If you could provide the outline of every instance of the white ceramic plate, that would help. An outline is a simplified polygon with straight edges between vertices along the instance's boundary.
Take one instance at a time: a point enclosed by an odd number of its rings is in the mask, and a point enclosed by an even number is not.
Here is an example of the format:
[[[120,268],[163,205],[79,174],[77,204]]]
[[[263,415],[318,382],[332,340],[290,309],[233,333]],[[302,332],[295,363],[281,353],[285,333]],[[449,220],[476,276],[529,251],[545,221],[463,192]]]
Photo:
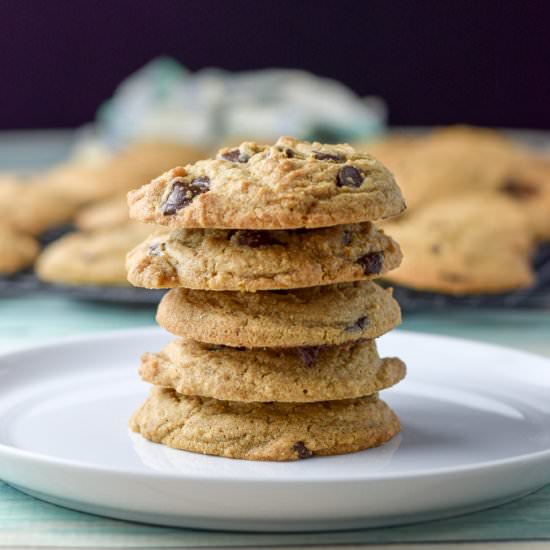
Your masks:
[[[534,490],[550,481],[550,361],[525,353],[462,340],[396,331],[380,339],[380,353],[402,356],[409,365],[408,379],[382,395],[402,418],[403,434],[380,448],[343,456],[316,458],[290,463],[258,463],[211,457],[169,449],[144,440],[127,429],[128,416],[146,396],[147,388],[137,375],[138,357],[145,350],[157,350],[171,337],[157,329],[140,329],[65,341],[1,356],[0,365],[0,478],[34,496],[80,510],[120,518],[168,525],[231,530],[327,530],[386,525],[438,518],[491,506]]]

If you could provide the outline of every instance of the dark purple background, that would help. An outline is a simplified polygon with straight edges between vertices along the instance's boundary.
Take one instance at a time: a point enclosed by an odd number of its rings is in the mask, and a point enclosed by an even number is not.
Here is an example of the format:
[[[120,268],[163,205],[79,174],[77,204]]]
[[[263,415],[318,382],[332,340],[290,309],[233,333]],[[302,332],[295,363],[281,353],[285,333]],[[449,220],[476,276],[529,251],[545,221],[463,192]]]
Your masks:
[[[303,68],[342,80],[360,94],[377,94],[387,99],[393,124],[440,124],[457,122],[516,127],[550,128],[550,3],[543,0],[379,0],[375,1],[321,0],[150,0],[3,0],[0,6],[0,128],[71,127],[93,119],[98,104],[110,96],[119,81],[157,55],[173,55],[192,69],[215,66],[236,70],[275,66]]]

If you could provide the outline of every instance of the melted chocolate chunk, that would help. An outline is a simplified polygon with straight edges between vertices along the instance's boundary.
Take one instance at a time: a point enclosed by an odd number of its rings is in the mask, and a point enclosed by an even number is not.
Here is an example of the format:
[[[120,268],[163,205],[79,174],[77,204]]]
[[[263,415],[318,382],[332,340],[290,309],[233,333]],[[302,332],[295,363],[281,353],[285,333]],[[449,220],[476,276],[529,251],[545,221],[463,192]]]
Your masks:
[[[150,256],[160,256],[163,250],[163,246],[159,243],[155,243],[149,247],[148,254]]]
[[[431,251],[432,253],[437,255],[440,254],[441,250],[441,246],[438,244],[436,243],[431,246]]]
[[[313,456],[313,452],[306,447],[304,443],[305,442],[299,441],[293,445],[293,449],[297,454],[299,459],[304,459]]]
[[[245,163],[249,160],[249,156],[244,153],[240,151],[241,150],[237,148],[226,152],[221,155],[221,158],[230,162]]]
[[[180,179],[173,181],[171,191],[167,199],[162,208],[162,215],[172,215],[181,209],[189,205],[196,196],[209,191],[210,187],[210,181],[208,177],[204,176],[200,176],[189,182]]]
[[[310,346],[306,347],[300,347],[296,348],[296,350],[306,367],[310,367],[314,364],[319,353],[321,348],[320,346]]]
[[[528,199],[538,194],[539,190],[538,186],[534,184],[529,182],[525,182],[514,178],[509,178],[501,185],[500,190],[505,193],[516,199],[521,200]]]
[[[381,272],[383,267],[384,259],[384,253],[380,251],[376,251],[365,254],[356,260],[356,261],[362,268],[365,275],[377,274]]]
[[[345,186],[350,187],[357,188],[361,186],[363,182],[364,178],[362,172],[358,169],[350,165],[346,165],[340,169],[337,176],[336,185],[339,187]]]
[[[341,154],[336,152],[332,153],[324,152],[314,152],[314,158],[317,160],[322,160],[338,162],[345,162],[346,158],[346,157]]]
[[[263,231],[243,230],[238,233],[237,240],[238,245],[243,246],[247,246],[253,248],[257,248],[283,244],[272,236],[268,231]]]
[[[351,331],[362,330],[367,326],[369,321],[368,316],[365,316],[358,318],[354,324],[346,328],[346,331]]]

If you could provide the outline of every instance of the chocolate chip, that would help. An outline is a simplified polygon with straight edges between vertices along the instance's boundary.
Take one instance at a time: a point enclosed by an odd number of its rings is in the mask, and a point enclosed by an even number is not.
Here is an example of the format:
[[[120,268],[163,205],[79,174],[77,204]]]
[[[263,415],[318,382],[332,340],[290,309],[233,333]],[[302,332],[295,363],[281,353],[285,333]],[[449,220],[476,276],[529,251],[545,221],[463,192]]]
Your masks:
[[[259,231],[245,230],[238,233],[237,240],[238,245],[243,246],[247,246],[253,248],[257,248],[283,244],[272,236],[268,231]]]
[[[363,182],[364,178],[362,172],[358,169],[350,165],[346,165],[340,169],[337,176],[336,185],[339,187],[345,186],[350,187],[357,188],[361,186]]]
[[[368,316],[364,316],[357,319],[354,324],[346,328],[346,331],[351,331],[362,330],[367,326],[369,321]]]
[[[237,148],[228,151],[222,154],[221,157],[223,159],[231,162],[246,163],[250,157],[244,153],[240,151],[241,150]]]
[[[431,251],[432,253],[437,255],[440,254],[441,250],[441,246],[439,244],[435,243],[436,244],[432,244],[431,249]]]
[[[148,254],[150,256],[160,256],[162,252],[163,246],[159,243],[155,243],[149,247]]]
[[[348,230],[344,230],[342,237],[342,244],[343,246],[347,246],[350,244],[352,237],[352,232]]]
[[[175,180],[172,184],[172,188],[169,195],[162,208],[162,215],[172,215],[189,204],[197,196],[210,190],[210,181],[208,177],[204,176],[201,176],[194,179],[190,182],[183,180]]]
[[[311,367],[314,363],[320,351],[320,346],[310,346],[306,347],[300,347],[296,348],[297,353],[299,354],[306,367]]]
[[[539,188],[535,184],[523,181],[513,178],[509,178],[501,185],[500,190],[505,193],[516,199],[521,200],[528,199],[538,194]]]
[[[362,268],[365,275],[377,274],[381,272],[383,267],[384,259],[384,253],[380,251],[376,251],[365,254],[356,260],[356,261]]]
[[[338,162],[345,162],[346,158],[345,156],[339,153],[316,152],[314,152],[314,158],[317,160],[324,160]]]
[[[293,445],[293,449],[297,454],[299,459],[304,459],[313,456],[313,452],[306,447],[304,443],[305,442],[299,441]]]

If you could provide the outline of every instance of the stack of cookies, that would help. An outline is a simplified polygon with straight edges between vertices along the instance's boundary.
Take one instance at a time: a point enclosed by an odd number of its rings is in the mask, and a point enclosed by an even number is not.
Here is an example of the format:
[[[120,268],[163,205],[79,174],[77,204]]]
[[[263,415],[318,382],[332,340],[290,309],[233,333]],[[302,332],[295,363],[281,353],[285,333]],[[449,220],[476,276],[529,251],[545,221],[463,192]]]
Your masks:
[[[396,215],[406,207],[391,173],[381,163],[347,145],[325,145],[281,138],[274,146],[262,146],[248,142],[236,148],[221,150],[216,158],[173,169],[129,195],[130,215],[135,220],[169,226],[128,253],[127,266],[130,283],[145,288],[171,288],[158,306],[157,321],[164,328],[179,337],[159,352],[143,354],[140,375],[154,386],[149,397],[131,419],[131,428],[147,439],[179,449],[220,456],[254,460],[288,460],[351,452],[383,444],[399,431],[399,421],[377,392],[398,382],[406,373],[401,359],[378,357],[375,339],[400,323],[400,310],[391,293],[370,280],[400,265],[400,247],[371,221]]]

